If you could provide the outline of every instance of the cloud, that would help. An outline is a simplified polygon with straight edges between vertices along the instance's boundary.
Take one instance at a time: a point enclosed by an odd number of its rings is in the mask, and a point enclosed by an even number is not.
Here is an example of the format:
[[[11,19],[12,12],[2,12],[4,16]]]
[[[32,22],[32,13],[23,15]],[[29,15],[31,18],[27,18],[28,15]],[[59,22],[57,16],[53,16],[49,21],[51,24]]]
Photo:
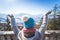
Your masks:
[[[18,0],[0,0],[0,12],[5,13],[5,14],[13,14],[14,13],[14,14],[19,14],[19,13],[26,13],[26,14],[28,13],[33,15],[43,14],[44,15],[49,9],[51,9],[53,6],[52,3],[50,4],[47,1],[43,1],[42,2],[40,1],[38,2],[38,1],[32,1],[32,0],[28,2],[28,1],[20,1],[20,0],[18,1]],[[50,1],[50,2],[52,2]],[[47,2],[47,3],[46,2]],[[45,5],[44,4],[45,4]],[[48,5],[47,4],[48,4]],[[44,13],[44,14],[43,13]]]

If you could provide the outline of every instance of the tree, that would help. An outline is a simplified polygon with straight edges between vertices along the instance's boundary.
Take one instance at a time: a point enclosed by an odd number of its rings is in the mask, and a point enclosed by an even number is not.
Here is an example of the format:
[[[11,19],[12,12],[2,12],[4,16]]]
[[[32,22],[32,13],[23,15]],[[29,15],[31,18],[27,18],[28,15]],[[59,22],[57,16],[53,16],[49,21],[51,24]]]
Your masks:
[[[56,4],[53,11],[54,15],[53,13],[53,18],[51,19],[49,19],[48,28],[49,30],[53,29],[51,30],[60,30],[60,11],[58,6]]]
[[[12,30],[10,24],[10,20],[9,22],[8,16],[6,20],[7,24],[5,30],[10,30],[8,31]]]

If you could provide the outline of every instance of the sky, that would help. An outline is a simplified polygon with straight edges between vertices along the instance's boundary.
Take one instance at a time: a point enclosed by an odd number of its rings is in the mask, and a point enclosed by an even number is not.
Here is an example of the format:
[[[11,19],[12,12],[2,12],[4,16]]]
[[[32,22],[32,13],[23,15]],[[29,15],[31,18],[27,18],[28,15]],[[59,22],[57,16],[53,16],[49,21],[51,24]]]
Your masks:
[[[52,10],[55,4],[56,4],[60,5],[59,2],[60,4],[60,0],[0,0],[0,13],[9,14],[17,14],[24,13],[28,14],[35,15],[43,14],[44,15],[47,11]]]

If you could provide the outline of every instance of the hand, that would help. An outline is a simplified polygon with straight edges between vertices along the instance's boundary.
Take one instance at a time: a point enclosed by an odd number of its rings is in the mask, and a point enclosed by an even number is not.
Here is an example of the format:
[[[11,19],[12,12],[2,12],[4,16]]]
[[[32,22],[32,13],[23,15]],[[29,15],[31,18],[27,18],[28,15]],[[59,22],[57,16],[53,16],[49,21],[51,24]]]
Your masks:
[[[45,14],[47,16],[53,11],[49,11]]]
[[[8,13],[7,17],[10,22],[12,21],[10,20],[14,18],[14,16],[13,15],[9,15]]]
[[[8,15],[8,17],[13,18],[15,16],[11,15]]]

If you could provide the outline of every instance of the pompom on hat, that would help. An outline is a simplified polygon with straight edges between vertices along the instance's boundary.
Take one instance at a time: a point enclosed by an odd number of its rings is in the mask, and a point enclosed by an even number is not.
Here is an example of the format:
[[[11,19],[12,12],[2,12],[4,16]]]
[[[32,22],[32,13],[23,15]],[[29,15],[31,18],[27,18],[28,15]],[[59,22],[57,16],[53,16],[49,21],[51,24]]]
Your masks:
[[[22,18],[23,23],[24,21],[24,27],[28,29],[30,28],[34,28],[35,23],[34,19],[27,15],[24,15]]]

